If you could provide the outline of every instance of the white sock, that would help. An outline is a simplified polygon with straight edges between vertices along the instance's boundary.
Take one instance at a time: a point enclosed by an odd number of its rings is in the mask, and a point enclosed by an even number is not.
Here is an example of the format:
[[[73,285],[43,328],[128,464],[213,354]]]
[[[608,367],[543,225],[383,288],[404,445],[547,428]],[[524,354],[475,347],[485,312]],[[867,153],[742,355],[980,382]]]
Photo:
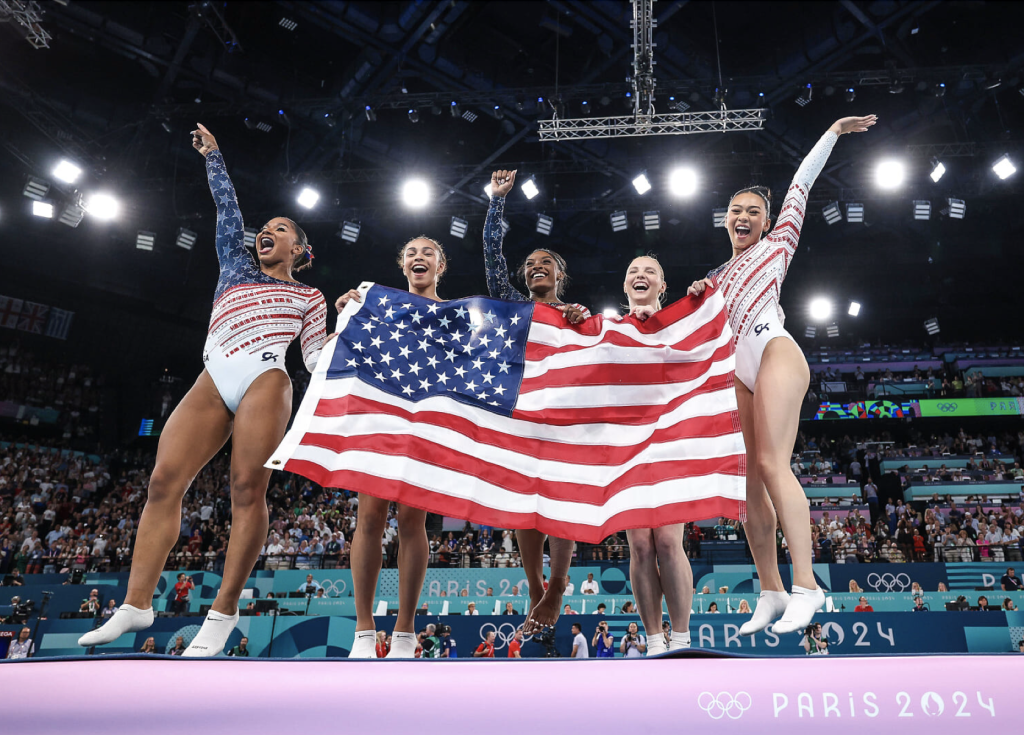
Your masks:
[[[124,603],[104,625],[81,636],[78,642],[78,646],[87,647],[109,644],[124,634],[141,631],[151,626],[154,619],[154,612],[152,608],[143,610]]]
[[[684,648],[689,648],[691,644],[691,640],[689,632],[673,632],[668,646],[669,650],[676,650]]]
[[[785,592],[763,590],[760,594],[752,618],[740,626],[740,634],[746,636],[751,635],[765,629],[772,621],[784,614],[791,597]]]
[[[186,657],[213,657],[221,653],[231,633],[237,625],[239,618],[238,612],[231,616],[225,615],[210,609],[200,631],[195,637],[182,655]]]
[[[794,585],[792,589],[792,596],[783,616],[773,627],[774,633],[783,634],[804,630],[810,623],[816,611],[825,604],[825,595],[819,586],[812,589],[799,587]]]
[[[416,634],[405,632],[394,632],[392,636],[392,641],[391,648],[386,658],[393,659],[406,658],[414,658],[416,649],[418,642]]]
[[[354,642],[349,654],[348,658],[365,659],[369,659],[376,658],[376,630],[368,630],[366,631],[356,631],[354,638]]]
[[[647,645],[646,656],[652,656],[664,653],[669,649],[662,634],[659,633],[652,637],[651,636],[647,637]]]

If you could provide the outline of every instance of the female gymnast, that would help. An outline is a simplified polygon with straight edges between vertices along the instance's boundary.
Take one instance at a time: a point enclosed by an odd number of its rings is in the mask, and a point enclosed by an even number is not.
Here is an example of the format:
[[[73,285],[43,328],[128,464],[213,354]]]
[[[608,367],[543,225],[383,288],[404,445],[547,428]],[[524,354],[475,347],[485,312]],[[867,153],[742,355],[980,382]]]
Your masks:
[[[693,578],[692,569],[683,547],[685,524],[679,523],[652,529],[627,529],[627,538],[630,550],[630,581],[647,635],[646,654],[650,656],[690,646],[689,621],[693,595]],[[663,268],[654,256],[642,256],[634,259],[628,267],[623,287],[628,300],[630,314],[644,320],[662,308],[667,288]],[[667,643],[662,633],[662,600],[664,596],[673,631]]]
[[[207,176],[218,212],[216,242],[220,271],[203,359],[206,367],[169,418],[159,440],[156,462],[138,529],[125,602],[105,625],[80,637],[79,645],[88,647],[110,643],[123,634],[148,628],[153,620],[152,598],[167,558],[178,538],[184,495],[202,467],[232,438],[230,487],[232,523],[221,588],[202,627],[183,656],[206,657],[219,655],[238,620],[238,601],[268,534],[267,490],[271,471],[262,466],[283,439],[292,408],[291,382],[284,365],[287,346],[298,336],[306,369],[313,371],[325,340],[326,305],[321,292],[294,280],[293,273],[309,267],[313,255],[304,232],[288,217],[275,217],[265,224],[257,236],[256,259],[245,249],[242,215],[222,155],[212,134],[201,124],[193,135],[193,145],[206,159]]]
[[[388,518],[390,501],[360,493],[357,520],[350,556],[357,619],[354,641],[348,658],[376,658],[376,644],[373,605],[382,563],[381,542]],[[429,557],[429,545],[425,529],[426,511],[397,503],[399,591],[399,607],[388,658],[414,658],[417,645],[414,616],[425,578]],[[447,262],[445,251],[439,242],[424,235],[411,240],[402,247],[397,261],[407,279],[409,292],[436,301],[441,301],[436,292],[437,284],[446,270]],[[358,290],[350,290],[335,302],[339,313],[350,300],[362,301]]]
[[[516,170],[500,170],[492,173],[490,205],[486,216],[483,236],[486,276],[490,296],[511,301],[534,301],[559,307],[571,323],[577,324],[590,316],[589,310],[578,304],[567,304],[561,300],[568,278],[565,260],[552,250],[538,249],[531,253],[517,271],[526,283],[529,293],[529,298],[513,287],[508,279],[508,269],[502,248],[504,232],[501,224],[505,197],[514,186]],[[550,537],[550,556],[551,580],[546,591],[543,586],[543,552],[546,535],[535,529],[518,529],[516,533],[523,567],[529,585],[530,609],[522,631],[528,636],[540,629],[555,624],[560,614],[567,576],[574,549],[574,541]]]
[[[781,287],[797,245],[809,191],[841,134],[866,131],[877,122],[876,115],[843,118],[834,123],[811,150],[798,169],[784,201],[774,230],[769,234],[771,203],[770,191],[762,186],[742,189],[731,198],[726,223],[734,254],[730,260],[690,287],[688,294],[701,294],[708,285],[721,289],[726,302],[730,321],[736,340],[736,386],[739,411],[747,456],[747,520],[744,525],[762,587],[752,618],[739,629],[746,636],[762,630],[781,615],[773,630],[778,634],[804,630],[824,601],[824,593],[817,586],[812,569],[812,547],[809,512],[804,491],[789,466],[798,427],[800,406],[809,384],[809,370],[802,351],[783,327],[778,301]],[[776,518],[781,524],[792,557],[793,575],[792,596],[786,594],[778,569],[775,541]]]

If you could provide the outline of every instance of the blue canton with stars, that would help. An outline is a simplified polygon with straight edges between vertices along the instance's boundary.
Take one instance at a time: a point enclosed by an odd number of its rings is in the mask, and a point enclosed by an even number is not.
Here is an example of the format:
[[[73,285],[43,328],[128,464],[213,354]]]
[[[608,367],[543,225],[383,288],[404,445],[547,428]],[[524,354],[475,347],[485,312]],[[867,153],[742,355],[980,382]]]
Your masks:
[[[530,302],[510,302],[480,297],[437,302],[399,290],[374,285],[365,293],[362,307],[353,315],[340,335],[327,375],[329,379],[355,376],[381,390],[412,401],[434,396],[445,396],[506,416],[510,415],[517,399],[523,375],[525,348],[534,303]]]

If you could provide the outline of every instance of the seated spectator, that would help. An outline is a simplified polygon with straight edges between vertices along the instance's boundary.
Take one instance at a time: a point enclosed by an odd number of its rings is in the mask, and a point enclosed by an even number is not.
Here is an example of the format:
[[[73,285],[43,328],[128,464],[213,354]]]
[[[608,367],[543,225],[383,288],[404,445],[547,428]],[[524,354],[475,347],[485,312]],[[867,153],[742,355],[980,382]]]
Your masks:
[[[465,615],[474,616],[480,615],[474,602],[470,602],[467,606],[467,611],[466,609]]]
[[[143,645],[140,649],[139,653],[157,653],[155,642],[155,638],[151,636],[146,639]]]
[[[1024,588],[1024,584],[1020,578],[1016,576],[1014,567],[1010,567],[1002,577],[1000,581],[1002,590],[1011,592],[1016,591],[1020,591]]]
[[[185,645],[184,640],[182,636],[177,636],[174,646],[169,653],[173,656],[182,656],[185,651],[187,647]]]
[[[578,614],[576,611],[572,610],[570,604],[565,604],[563,610],[563,615],[574,615]]]
[[[747,600],[742,598],[738,607],[737,612],[741,614],[752,614],[752,611]]]
[[[854,609],[855,612],[874,612],[873,608],[868,602],[866,597],[860,596],[858,605]]]
[[[709,614],[715,614],[719,613],[717,602],[712,601],[710,604],[706,612]]]
[[[634,603],[630,600],[628,600],[621,606],[621,614],[635,614],[636,612]]]
[[[1005,598],[1002,605],[1002,611],[1017,611],[1018,609],[1014,602],[1011,598]]]
[[[503,610],[502,615],[517,615],[518,613],[513,607],[512,602],[506,602],[504,612]]]
[[[989,603],[988,598],[983,595],[978,598],[977,610],[984,611],[988,609]]]
[[[107,606],[102,609],[102,617],[106,619],[110,617],[117,611],[117,607],[116,602],[112,597],[108,602]]]
[[[251,654],[248,648],[248,638],[244,636],[240,640],[239,644],[233,647],[226,652],[226,656],[237,657],[250,657]]]
[[[584,595],[591,594],[597,594],[600,592],[598,583],[594,579],[593,573],[588,573],[587,578],[580,586],[580,593]]]
[[[914,599],[915,604],[911,611],[916,612],[928,611],[928,608],[924,604],[922,596],[915,596]]]

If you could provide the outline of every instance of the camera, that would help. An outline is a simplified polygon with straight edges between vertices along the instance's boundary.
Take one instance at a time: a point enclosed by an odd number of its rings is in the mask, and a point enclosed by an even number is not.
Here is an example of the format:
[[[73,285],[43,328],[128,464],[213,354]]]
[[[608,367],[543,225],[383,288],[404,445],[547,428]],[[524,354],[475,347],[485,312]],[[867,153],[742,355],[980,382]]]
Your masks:
[[[35,608],[35,603],[30,599],[25,601],[12,605],[12,613],[9,619],[9,624],[21,625],[25,624]]]

